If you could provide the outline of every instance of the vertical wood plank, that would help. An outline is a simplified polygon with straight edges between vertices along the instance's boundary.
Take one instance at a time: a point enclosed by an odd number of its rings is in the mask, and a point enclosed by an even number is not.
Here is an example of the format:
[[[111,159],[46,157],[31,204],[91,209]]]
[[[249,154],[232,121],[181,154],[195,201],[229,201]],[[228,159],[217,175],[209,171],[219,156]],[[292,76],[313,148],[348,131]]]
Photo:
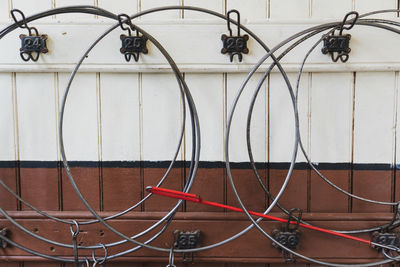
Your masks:
[[[20,159],[23,161],[30,160],[49,161],[53,161],[57,160],[57,145],[56,134],[57,130],[56,111],[56,101],[54,83],[54,75],[51,73],[17,73],[16,79],[18,110],[19,143],[20,149]]]
[[[352,91],[353,77],[352,73],[314,73],[312,76],[311,111],[311,159],[318,169],[320,163],[344,163],[345,170],[334,169],[327,171],[321,170],[322,174],[335,184],[349,192],[350,169],[352,142],[352,120],[353,100]],[[329,185],[312,170],[311,177],[311,211],[336,212],[348,212],[348,198],[343,194]],[[335,199],[334,203],[330,200]],[[336,167],[344,164],[336,165]]]
[[[293,151],[295,132],[295,126],[292,103],[286,84],[279,73],[272,73],[270,81],[270,89],[269,104],[270,108],[269,149],[269,157],[270,167],[269,174],[270,190],[273,196],[278,193],[286,177],[289,164]],[[305,210],[308,205],[308,184],[309,174],[308,170],[300,169],[295,169],[291,177],[288,185],[279,201],[282,205],[288,209],[296,207]],[[309,83],[308,74],[304,73],[300,85],[298,105],[300,128],[302,138],[305,149],[308,150],[308,94]],[[296,74],[292,74],[288,76],[294,88],[296,84]],[[304,157],[300,150],[296,162],[305,162]]]
[[[141,11],[142,11],[153,8],[164,6],[173,6],[180,5],[182,1],[178,0],[138,0],[142,2],[140,2],[141,7]],[[176,19],[180,18],[181,11],[177,10],[170,10],[168,11],[163,11],[143,16],[143,19],[153,19],[151,20],[158,19],[156,20],[165,19]]]
[[[325,0],[312,0],[312,18],[326,19],[328,18],[337,19],[341,21],[345,17],[346,13],[352,10],[352,0],[339,0],[335,1]]]
[[[20,263],[16,262],[2,262],[1,264],[0,262],[0,267],[20,267]]]
[[[180,89],[174,75],[170,74],[152,74],[142,74],[143,136],[143,159],[146,161],[166,161],[165,168],[144,168],[144,186],[155,185],[162,178],[166,171],[169,163],[173,158],[179,139],[182,119],[180,97]],[[163,187],[178,190],[182,190],[183,174],[183,168],[180,166],[175,166],[163,185]],[[176,201],[172,199],[167,199],[157,196],[153,196],[144,204],[147,211],[170,209]],[[181,148],[180,153],[177,159],[182,159]]]
[[[400,77],[399,72],[396,72],[395,75],[396,79],[395,90],[395,96],[397,100],[396,105],[396,118],[395,139],[395,165],[394,170],[395,174],[394,187],[394,195],[393,200],[397,202],[398,201],[400,201],[400,174],[399,169],[400,163],[399,165],[400,159],[400,146],[399,142],[400,138],[400,128],[399,130],[400,124],[400,116],[399,118],[400,112],[400,108],[399,104],[400,96],[399,89],[400,81]]]
[[[17,0],[12,0],[13,8],[19,9],[24,13],[26,17],[52,8],[52,0],[33,1]]]
[[[223,124],[224,119],[223,104],[223,74],[202,74],[196,73],[194,74],[186,74],[185,79],[188,85],[196,106],[200,122],[201,132],[201,148],[200,161],[204,162],[208,165],[201,164],[197,174],[191,191],[213,201],[221,203],[224,201],[224,189],[225,185],[224,174],[224,169],[212,163],[218,161],[223,161],[223,131],[224,133]],[[186,148],[185,157],[187,162],[190,162],[192,150],[192,136],[191,123],[188,117],[186,124],[185,138]],[[221,211],[217,208],[213,207],[208,207],[194,203],[187,202],[187,211]],[[187,174],[190,168],[186,168]]]
[[[102,160],[107,161],[136,161],[140,159],[139,126],[138,74],[102,73],[100,78],[101,88],[101,106],[102,140]]]
[[[90,14],[69,13],[65,14],[61,14],[57,15],[56,16],[57,21],[66,22],[88,21],[92,21],[94,20],[96,16],[91,14]],[[56,7],[62,7],[76,5],[95,5],[97,0],[54,0],[55,6]]]
[[[284,19],[288,20],[297,19],[304,19],[309,17],[309,0],[270,0],[270,19]]]
[[[246,23],[246,20],[250,21],[256,19],[266,19],[267,17],[268,9],[268,5],[269,1],[265,0],[250,0],[246,1],[236,0],[227,0],[227,11],[228,11],[232,9],[236,9],[240,12],[241,20],[242,23]],[[236,17],[232,17],[232,18],[236,20]],[[253,7],[257,7],[256,9]]]
[[[64,141],[66,156],[69,161],[77,161],[81,163],[72,165],[71,171],[83,195],[87,198],[89,202],[95,209],[99,209],[100,191],[99,179],[100,175],[97,161],[99,160],[98,112],[97,94],[96,83],[97,85],[95,73],[86,73],[82,74],[78,74],[71,86],[71,90],[66,104],[64,119]],[[63,206],[65,210],[86,210],[86,209],[76,195],[64,171],[62,175],[63,201]],[[66,73],[60,73],[59,77],[60,95],[60,101],[70,75]],[[83,163],[88,161],[88,164]]]
[[[0,158],[2,165],[0,168],[0,177],[15,193],[17,189],[16,182],[16,171],[14,162],[16,155],[16,148],[14,140],[13,102],[12,74],[8,73],[0,73],[0,108],[1,106],[0,119]],[[0,201],[2,209],[11,210],[15,210],[17,207],[17,201],[2,187],[0,187]]]
[[[266,267],[266,264],[258,263],[227,263],[226,267],[251,267],[249,266],[254,267]]]
[[[54,82],[54,75],[51,73],[25,73],[16,75],[19,144],[21,165],[20,173],[21,181],[21,196],[27,201],[40,209],[51,210],[59,210],[58,195],[58,185],[59,179],[57,166],[55,162],[57,160],[56,107],[56,102]],[[52,161],[51,166],[38,166],[25,163],[23,161]],[[30,209],[24,206],[23,209]]]
[[[251,99],[258,83],[261,79],[261,75],[257,73],[249,82],[242,94],[235,111],[230,132],[229,154],[231,162],[240,164],[237,169],[236,164],[231,165],[232,169],[232,175],[239,194],[249,209],[263,210],[265,206],[265,195],[254,174],[249,164],[245,164],[250,161],[247,150],[246,132],[248,111]],[[267,116],[266,105],[266,83],[264,83],[261,88],[254,107],[251,125],[251,143],[255,162],[259,162],[262,166],[258,171],[262,180],[266,185],[266,173],[265,166],[267,159],[267,137],[266,120]],[[233,101],[242,82],[246,76],[245,74],[227,74],[227,108],[229,113]],[[236,198],[232,192],[230,183],[228,181],[227,190],[227,200],[228,204],[237,206]]]
[[[61,263],[47,262],[24,262],[23,265],[25,267],[43,267],[41,266],[46,267],[61,267],[62,265]]]
[[[145,266],[148,267],[164,267],[166,263],[146,263]],[[184,263],[178,262],[173,263],[177,266],[175,267],[183,267],[186,265],[182,264]]]
[[[121,168],[123,162],[135,162],[140,161],[140,136],[139,113],[139,106],[138,75],[132,74],[102,73],[100,77],[101,99],[102,158],[103,162],[102,170],[104,197],[104,210],[119,210],[126,209],[141,199],[141,193],[140,168],[128,163],[127,168]],[[118,167],[112,166],[114,162]]]
[[[390,201],[392,189],[392,177],[393,173],[389,166],[393,163],[393,154],[394,140],[393,136],[394,110],[395,73],[391,72],[372,73],[368,72],[358,72],[356,77],[355,90],[354,133],[354,159],[355,169],[353,173],[353,190],[354,194],[368,198],[383,201]],[[353,202],[353,211],[363,212],[390,211],[390,206],[376,205],[355,200]],[[372,170],[359,170],[356,165],[361,163],[376,164],[387,164],[384,170],[378,170],[372,164]]]
[[[398,1],[396,0],[391,0],[371,1],[355,0],[355,11],[359,12],[361,14],[366,13],[372,11],[380,10],[393,9],[397,9]],[[380,14],[379,14],[374,17],[387,18],[393,18],[397,16],[396,12],[390,12],[392,13]]]
[[[110,0],[98,0],[98,5],[99,7],[107,10],[113,13],[118,14],[124,13],[130,15],[137,13],[138,9],[138,4],[137,0],[130,1],[118,0],[108,1]]]
[[[219,13],[223,13],[223,0],[184,0],[184,5],[187,6],[195,6],[204,8],[209,9],[215,11]],[[195,19],[203,19],[201,20],[208,19],[213,19],[216,17],[199,12],[187,10],[185,10],[184,13],[184,18]]]
[[[9,5],[9,1],[7,0],[1,0],[0,3],[0,22],[6,23],[9,22],[10,19],[9,14],[10,7]]]

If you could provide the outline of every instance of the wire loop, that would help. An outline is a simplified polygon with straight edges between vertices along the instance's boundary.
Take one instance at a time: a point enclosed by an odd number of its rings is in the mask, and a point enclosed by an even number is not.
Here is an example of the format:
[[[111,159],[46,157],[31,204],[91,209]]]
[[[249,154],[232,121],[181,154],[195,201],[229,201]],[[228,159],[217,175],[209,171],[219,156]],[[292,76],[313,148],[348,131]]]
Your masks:
[[[96,266],[97,264],[101,266],[105,263],[108,257],[108,253],[107,248],[104,244],[100,243],[97,245],[99,245],[103,248],[104,252],[104,257],[100,258],[96,258],[95,253],[95,249],[92,250],[92,259],[94,263],[93,266]]]
[[[176,267],[176,265],[174,263],[174,249],[172,246],[169,254],[169,261],[168,265],[165,266],[167,267]]]
[[[240,14],[238,10],[233,9],[227,12],[227,27],[229,31],[231,37],[233,35],[231,27],[231,13],[235,13],[237,16],[237,36],[240,36]]]

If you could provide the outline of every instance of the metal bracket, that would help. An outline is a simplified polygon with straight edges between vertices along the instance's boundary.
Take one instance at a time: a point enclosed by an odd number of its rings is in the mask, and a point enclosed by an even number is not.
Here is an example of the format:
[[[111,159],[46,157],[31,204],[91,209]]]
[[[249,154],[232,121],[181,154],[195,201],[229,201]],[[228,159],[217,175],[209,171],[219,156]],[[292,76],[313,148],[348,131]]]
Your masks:
[[[8,233],[9,232],[7,228],[4,228],[0,230],[0,235],[5,236],[3,237],[7,237]],[[7,248],[8,244],[5,240],[1,239],[0,240],[0,247],[4,249]]]
[[[184,232],[180,230],[175,230],[174,233],[175,240],[174,244],[174,248],[179,249],[191,249],[195,248],[199,245],[200,241],[200,236],[201,232],[200,230],[196,230],[192,232],[186,231],[188,232]],[[187,254],[183,253],[182,258],[184,263],[191,262],[193,262],[194,258],[193,253],[190,253],[190,257],[186,259],[186,255]]]
[[[120,50],[121,53],[125,55],[125,59],[129,62],[131,58],[131,56],[133,56],[136,63],[139,59],[139,53],[147,54],[148,53],[148,49],[146,47],[147,38],[143,36],[129,36],[122,34],[120,38],[122,42],[122,46]]]
[[[399,237],[397,233],[393,233],[385,232],[387,233],[378,232],[374,232],[372,235],[372,240],[373,242],[384,246],[392,247],[399,247],[400,243]],[[383,248],[380,247],[374,247],[379,250]]]
[[[343,35],[343,30],[350,30],[356,23],[359,16],[358,12],[354,11],[347,13],[341,25],[338,29],[339,29],[339,35],[335,35],[335,29],[331,34],[324,37],[323,40],[323,47],[321,50],[323,54],[330,54],[333,62],[337,62],[340,59],[344,64],[349,58],[349,54],[351,50],[349,46],[350,42],[351,36],[350,34]],[[348,20],[353,14],[354,18],[350,20]],[[345,26],[346,24],[350,24],[349,26]]]
[[[128,63],[131,59],[133,57],[136,62],[139,60],[139,53],[148,54],[147,43],[148,38],[142,35],[140,35],[133,25],[129,16],[125,14],[119,14],[118,17],[120,27],[124,30],[128,31],[128,35],[123,34],[119,36],[122,42],[122,46],[120,50],[121,53],[124,54],[126,60]],[[136,36],[132,36],[132,31],[136,31]]]
[[[40,35],[38,31],[35,27],[29,27],[26,20],[25,16],[23,12],[17,9],[11,10],[11,15],[15,22],[20,28],[28,30],[28,35],[20,34],[21,43],[20,54],[22,60],[27,61],[31,60],[35,62],[39,59],[40,53],[47,53],[48,51],[46,41],[49,37],[46,35]],[[21,17],[20,21],[17,20],[15,13],[18,13]]]
[[[228,37],[225,33],[221,37],[221,39],[223,43],[223,48],[221,49],[221,53],[224,54],[229,53],[230,57],[230,62],[234,62],[233,61],[234,54],[238,56],[239,62],[242,62],[242,57],[243,59],[242,53],[247,54],[248,54],[249,50],[247,46],[247,41],[249,40],[249,36],[245,35],[241,36],[240,33],[240,15],[239,11],[235,10],[230,10],[227,14],[227,26],[230,33]],[[238,18],[237,23],[237,36],[233,36],[232,34],[232,30],[230,25],[231,21],[230,16],[231,13],[236,13]]]
[[[281,230],[275,228],[272,233],[273,238],[280,244],[292,250],[296,249],[299,244],[300,240],[300,233],[298,230],[302,214],[301,210],[297,208],[294,208],[289,211],[289,217],[287,223],[283,226]],[[280,247],[277,243],[271,244],[276,248],[281,250],[282,256],[285,262],[294,262],[295,260],[292,253],[290,253]],[[293,214],[296,210],[298,213],[296,217]],[[292,228],[291,225],[295,225]]]
[[[321,50],[323,54],[326,54],[330,53],[332,60],[332,61],[337,62],[339,58],[342,62],[346,62],[348,60],[351,49],[349,47],[351,37],[350,33],[345,35],[333,36],[332,35],[326,36],[323,40],[324,46]]]
[[[29,59],[32,59],[33,61],[37,61],[40,53],[47,53],[48,51],[46,41],[48,37],[47,35],[31,36],[22,34],[19,36],[21,40],[21,46],[20,50],[21,56],[24,61],[29,61]],[[37,54],[34,58],[33,53]]]

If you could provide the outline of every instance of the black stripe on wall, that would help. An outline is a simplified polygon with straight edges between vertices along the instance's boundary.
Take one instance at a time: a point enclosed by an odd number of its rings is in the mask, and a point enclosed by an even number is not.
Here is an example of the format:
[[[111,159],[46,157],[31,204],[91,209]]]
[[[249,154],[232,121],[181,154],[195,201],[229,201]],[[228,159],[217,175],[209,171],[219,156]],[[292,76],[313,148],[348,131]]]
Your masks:
[[[69,166],[72,167],[98,168],[100,166],[107,168],[136,168],[140,167],[145,168],[168,168],[171,162],[169,161],[89,161],[69,161]],[[318,170],[347,170],[351,169],[358,170],[391,170],[395,167],[391,164],[381,163],[364,163],[360,164],[342,163],[312,163]],[[63,163],[58,161],[0,161],[0,168],[16,168],[18,165],[22,168],[56,168],[63,165]],[[257,169],[287,169],[291,166],[289,162],[275,162],[271,163],[257,162],[255,165]],[[211,169],[214,168],[225,168],[225,162],[219,161],[199,161],[199,168]],[[233,169],[251,169],[251,164],[247,162],[232,162],[229,166]],[[190,162],[186,161],[176,161],[173,167],[175,168],[190,167]],[[304,163],[296,163],[294,168],[299,170],[310,169],[309,164],[302,162]],[[395,168],[400,170],[400,164]]]

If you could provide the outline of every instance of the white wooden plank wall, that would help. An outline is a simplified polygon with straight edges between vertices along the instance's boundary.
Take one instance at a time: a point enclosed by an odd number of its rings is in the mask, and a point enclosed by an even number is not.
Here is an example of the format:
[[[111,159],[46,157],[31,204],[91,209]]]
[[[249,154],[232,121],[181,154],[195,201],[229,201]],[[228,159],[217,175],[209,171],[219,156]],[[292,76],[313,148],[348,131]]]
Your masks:
[[[141,56],[142,65],[135,67],[133,63],[125,63],[118,51],[120,32],[114,32],[115,42],[111,42],[109,38],[87,58],[93,66],[98,65],[97,69],[87,65],[84,73],[78,74],[72,85],[65,116],[65,143],[68,160],[149,160],[154,161],[171,159],[177,143],[182,116],[179,89],[175,77],[170,73],[153,73],[166,61],[152,46],[149,55]],[[300,86],[299,109],[302,140],[313,162],[399,163],[398,120],[399,76],[397,72],[400,60],[387,49],[371,50],[376,43],[370,42],[371,36],[366,29],[354,30],[352,42],[357,49],[352,50],[349,65],[330,62],[330,58],[320,54],[318,49],[310,60],[317,65],[316,69],[309,69],[303,75]],[[0,51],[1,121],[0,160],[60,160],[57,140],[57,112],[69,75],[65,70],[71,67],[88,44],[110,24],[92,15],[69,15],[52,17],[39,25],[40,31],[51,35],[50,47],[67,37],[71,44],[65,45],[63,51],[43,56],[38,64],[20,62],[17,49]],[[251,42],[252,52],[244,57],[244,63],[229,63],[228,57],[221,55],[211,39],[220,44],[219,35],[227,32],[225,24],[210,16],[190,11],[169,11],[147,17],[145,25],[184,67],[185,77],[193,95],[200,116],[202,144],[201,160],[223,161],[225,125],[231,102],[245,75],[244,71],[264,53]],[[341,20],[347,11],[356,10],[363,12],[384,8],[397,8],[397,0],[374,1],[356,0],[254,0],[250,1],[228,0],[210,1],[182,0],[154,0],[122,1],[96,0],[80,1],[52,0],[36,2],[21,0],[0,0],[0,23],[11,23],[7,10],[20,7],[27,15],[49,8],[75,4],[94,4],[114,12],[132,13],[163,5],[196,5],[221,12],[234,8],[241,10],[242,22],[261,35],[268,44],[274,44],[293,33],[315,23],[328,19]],[[264,84],[257,100],[253,118],[252,143],[256,161],[289,162],[292,151],[294,132],[292,106],[286,87],[279,73],[274,73]],[[243,94],[237,109],[231,135],[231,159],[238,162],[247,161],[245,123],[250,96],[262,74],[256,74]],[[185,133],[185,142],[178,159],[188,160],[191,148],[190,126]],[[193,40],[179,40],[180,33],[187,33],[201,43],[203,50],[194,51],[190,44]],[[391,45],[398,47],[399,38],[393,38],[395,34],[375,31],[378,39],[391,38]],[[297,66],[305,50],[300,50],[296,55],[288,55],[287,66]],[[14,39],[22,30],[3,40],[8,48],[19,46],[19,41]],[[289,75],[294,87],[297,75],[291,67]],[[272,24],[268,26],[276,34],[270,35],[264,28],[269,19]],[[82,24],[90,30],[82,41]],[[65,66],[54,71],[50,66],[57,68],[58,64]],[[183,18],[188,21],[182,26],[179,21]],[[383,66],[392,63],[390,71]],[[304,157],[299,154],[298,160],[304,162]],[[66,25],[73,21],[76,25]],[[178,33],[171,37],[170,32]]]

